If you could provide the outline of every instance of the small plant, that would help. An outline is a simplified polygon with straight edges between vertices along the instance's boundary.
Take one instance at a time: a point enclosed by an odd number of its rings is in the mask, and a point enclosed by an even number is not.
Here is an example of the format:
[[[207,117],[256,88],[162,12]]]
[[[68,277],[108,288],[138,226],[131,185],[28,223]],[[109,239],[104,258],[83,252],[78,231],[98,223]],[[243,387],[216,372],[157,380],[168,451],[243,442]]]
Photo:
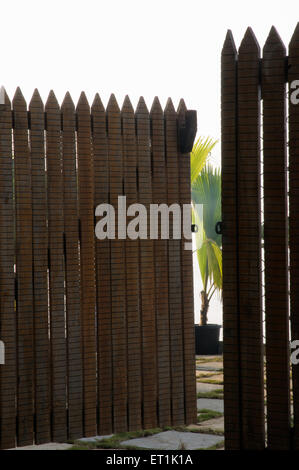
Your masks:
[[[200,423],[211,419],[218,418],[223,416],[223,413],[216,411],[205,409],[200,409],[202,410],[198,410],[197,422]]]
[[[219,389],[208,392],[198,392],[197,394],[197,398],[206,398],[219,399],[223,399],[223,389]]]
[[[185,445],[183,441],[180,440],[180,444],[178,448],[178,450],[187,450]]]
[[[200,325],[206,325],[208,321],[208,311],[211,299],[216,291],[221,291],[222,287],[222,266],[221,235],[215,232],[216,223],[221,220],[221,174],[219,169],[213,168],[211,164],[207,163],[207,158],[217,142],[213,142],[212,139],[198,139],[193,148],[191,155],[191,179],[192,211],[193,223],[197,226],[196,241],[196,252],[203,285],[201,296]],[[202,207],[203,211],[200,215],[196,207]]]

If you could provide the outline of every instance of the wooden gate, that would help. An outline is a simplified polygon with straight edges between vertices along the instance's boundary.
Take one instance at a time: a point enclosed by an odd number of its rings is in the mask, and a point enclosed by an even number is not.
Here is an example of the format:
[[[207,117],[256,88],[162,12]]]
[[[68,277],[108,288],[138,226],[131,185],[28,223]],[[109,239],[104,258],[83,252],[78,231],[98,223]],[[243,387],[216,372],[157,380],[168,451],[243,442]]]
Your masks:
[[[192,252],[184,249],[184,240],[137,240],[119,236],[114,240],[98,240],[95,236],[95,208],[102,203],[118,204],[118,196],[127,196],[127,205],[138,202],[148,207],[151,203],[190,204],[190,171],[189,154],[193,142],[194,112],[187,111],[182,100],[176,112],[169,98],[164,113],[156,97],[149,113],[142,97],[135,112],[127,96],[121,111],[113,94],[105,111],[98,94],[90,107],[83,92],[76,108],[68,92],[60,108],[53,91],[44,106],[36,89],[28,107],[19,88],[11,102],[2,88],[0,110],[0,338],[5,344],[5,364],[0,366],[0,449],[52,441],[64,441],[80,437],[196,422],[196,408],[192,266]]]
[[[276,30],[272,28],[265,44],[261,58],[260,48],[252,30],[248,28],[237,52],[232,34],[228,31],[222,52],[222,177],[224,354],[225,434],[226,449],[299,449],[299,365],[290,362],[290,340],[299,340],[299,107],[296,90],[299,85],[299,24],[297,26],[289,46],[288,54]],[[288,97],[286,90],[287,82],[289,86]]]

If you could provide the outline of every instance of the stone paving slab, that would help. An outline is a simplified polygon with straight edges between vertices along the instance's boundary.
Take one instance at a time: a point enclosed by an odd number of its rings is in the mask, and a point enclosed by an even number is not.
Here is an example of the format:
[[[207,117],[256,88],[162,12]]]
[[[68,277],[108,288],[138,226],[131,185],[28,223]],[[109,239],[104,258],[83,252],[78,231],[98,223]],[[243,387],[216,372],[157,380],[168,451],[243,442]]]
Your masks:
[[[196,361],[205,362],[216,362],[223,363],[223,355],[196,355]]]
[[[95,443],[104,439],[107,439],[113,436],[113,434],[109,434],[111,435],[96,436],[84,438],[77,439],[75,442],[76,443]]]
[[[198,410],[202,409],[206,409],[219,412],[224,412],[224,401],[221,399],[214,399],[204,398],[201,398],[197,399],[197,408]]]
[[[167,431],[151,436],[133,439],[121,442],[124,445],[128,445],[150,449],[171,450],[179,450],[183,448],[187,450],[193,450],[203,448],[207,448],[215,445],[218,443],[223,441],[223,436],[219,436],[199,433],[172,431]]]
[[[18,447],[7,450],[41,450],[66,450],[72,447],[73,445],[74,444],[60,443],[55,443],[51,442],[51,443],[42,444],[38,445],[31,445],[22,447]]]
[[[217,362],[209,362],[205,363],[197,363],[196,366],[196,370],[207,371],[221,371],[223,370],[223,366],[221,363]]]
[[[196,370],[196,375],[197,379],[200,378],[207,378],[215,375],[215,371],[200,371]]]
[[[200,392],[204,393],[205,392],[209,392],[217,390],[223,390],[222,386],[218,384],[202,383],[204,382],[197,381],[196,385],[197,393]]]
[[[216,418],[208,420],[196,425],[197,426],[192,426],[191,424],[190,429],[194,428],[199,430],[204,433],[206,429],[211,429],[214,431],[220,432],[224,432],[224,417],[219,417],[221,418]]]
[[[214,381],[214,380],[223,382],[223,380],[224,378],[222,373],[218,373],[220,374],[215,374],[211,375],[208,377],[200,377],[198,378],[200,382],[207,383],[209,383],[209,381]],[[217,385],[221,387],[221,384],[219,384]]]

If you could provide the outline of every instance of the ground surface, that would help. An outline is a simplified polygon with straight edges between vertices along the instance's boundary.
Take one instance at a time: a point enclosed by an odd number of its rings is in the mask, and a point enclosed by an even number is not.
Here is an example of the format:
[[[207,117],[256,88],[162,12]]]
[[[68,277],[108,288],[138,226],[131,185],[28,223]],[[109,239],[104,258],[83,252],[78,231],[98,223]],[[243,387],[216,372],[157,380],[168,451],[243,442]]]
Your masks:
[[[14,450],[63,450],[72,449],[77,450],[109,448],[154,449],[174,450],[211,449],[223,449],[224,433],[223,402],[223,369],[222,356],[196,356],[197,405],[198,415],[197,423],[191,425],[186,428],[162,430],[161,429],[132,433],[125,433],[121,435],[101,436],[81,439],[72,444],[51,443],[47,444],[22,447]]]

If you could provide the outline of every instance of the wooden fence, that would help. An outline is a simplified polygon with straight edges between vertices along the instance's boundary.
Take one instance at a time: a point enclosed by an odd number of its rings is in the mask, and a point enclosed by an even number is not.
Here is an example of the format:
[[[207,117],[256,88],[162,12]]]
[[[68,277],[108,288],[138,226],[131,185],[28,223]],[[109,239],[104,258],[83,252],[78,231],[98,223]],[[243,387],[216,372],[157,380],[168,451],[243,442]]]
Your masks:
[[[28,108],[19,88],[11,102],[2,88],[0,110],[0,338],[5,344],[5,365],[0,365],[0,449],[52,441],[64,441],[80,437],[196,422],[196,408],[192,266],[192,253],[184,249],[184,240],[131,240],[127,239],[99,240],[95,237],[95,208],[102,203],[109,203],[116,207],[118,195],[127,195],[127,205],[138,202],[148,207],[150,203],[190,204],[190,145],[177,136],[190,135],[190,113],[181,100],[177,113],[169,98],[164,113],[156,97],[149,113],[142,97],[135,112],[127,96],[121,110],[112,94],[106,110],[97,94],[91,108],[83,92],[76,108],[68,92],[61,107],[52,91],[44,107],[38,91],[34,92]]]
[[[299,449],[299,365],[290,364],[290,340],[299,340],[299,108],[292,94],[299,85],[293,82],[299,79],[299,23],[290,42],[288,56],[286,49],[274,27],[270,31],[261,56],[259,45],[252,30],[248,28],[237,52],[230,30],[227,35],[222,52],[222,177],[224,352],[225,435],[226,449]],[[265,349],[263,345],[263,335],[265,335]],[[266,383],[266,395],[264,399],[264,387]],[[288,96],[286,89],[287,82],[289,86]]]

